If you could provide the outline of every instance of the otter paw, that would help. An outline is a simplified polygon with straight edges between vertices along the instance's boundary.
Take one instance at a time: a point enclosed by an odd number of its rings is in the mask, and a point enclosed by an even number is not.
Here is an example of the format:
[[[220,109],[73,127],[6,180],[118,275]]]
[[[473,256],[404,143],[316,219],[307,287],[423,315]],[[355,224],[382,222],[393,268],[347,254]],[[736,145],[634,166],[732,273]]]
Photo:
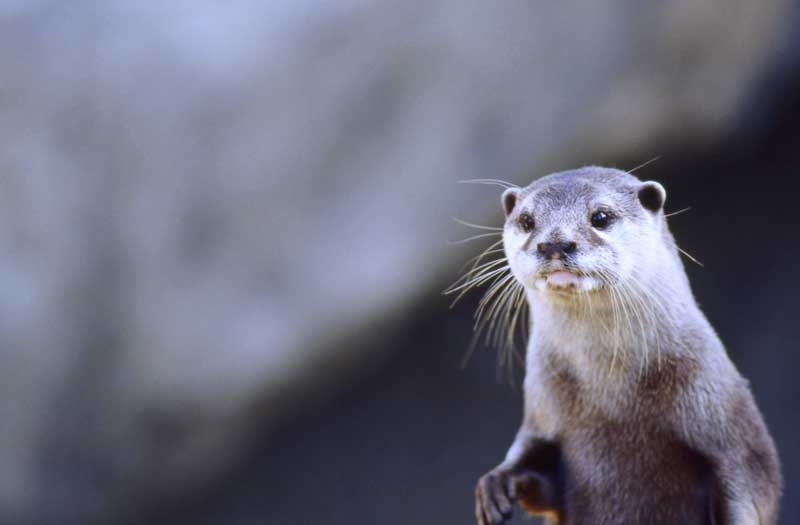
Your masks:
[[[515,489],[512,474],[509,470],[502,468],[496,468],[480,478],[475,489],[475,512],[478,525],[495,525],[502,524],[512,516]]]

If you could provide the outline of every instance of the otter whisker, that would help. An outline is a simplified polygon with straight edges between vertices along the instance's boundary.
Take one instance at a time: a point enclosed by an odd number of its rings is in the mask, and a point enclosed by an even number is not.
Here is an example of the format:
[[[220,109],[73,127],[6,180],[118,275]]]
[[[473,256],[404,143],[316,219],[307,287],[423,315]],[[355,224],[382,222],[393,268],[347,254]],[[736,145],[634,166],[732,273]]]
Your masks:
[[[648,369],[649,356],[648,345],[647,325],[650,324],[645,322],[646,315],[642,308],[641,303],[638,296],[632,288],[625,281],[621,281],[620,288],[625,302],[630,308],[633,316],[630,320],[631,329],[635,331],[634,322],[638,323],[643,349],[641,353],[642,357],[640,363],[639,378],[643,376],[644,371]]]
[[[626,300],[626,296],[623,289],[615,285],[611,288],[612,294],[619,306],[622,314],[622,321],[619,326],[620,328],[624,329],[627,334],[626,336],[624,332],[618,340],[628,340],[633,339],[634,332],[633,321],[634,319],[628,307],[633,307]],[[641,365],[646,366],[646,361]],[[623,349],[624,352],[627,349]]]
[[[695,263],[701,267],[704,267],[704,264],[702,263],[686,251],[678,246],[679,245],[675,244],[676,249],[682,254]]]
[[[644,350],[645,355],[649,355],[650,351],[650,342],[645,333],[652,333],[657,325],[656,321],[657,317],[654,311],[654,305],[643,297],[642,288],[638,286],[634,287],[630,285],[631,293],[631,299],[638,307],[647,322],[646,324],[647,332],[645,332],[643,326]],[[655,341],[655,350],[657,367],[660,371],[661,362],[660,355],[660,346],[659,339],[657,336],[652,339]],[[637,285],[639,281],[635,281]]]
[[[480,302],[475,315],[476,321],[474,328],[477,330],[483,325],[493,319],[493,312],[497,309],[498,303],[506,288],[512,281],[514,275],[509,274],[495,282],[489,289]],[[497,299],[492,303],[492,298],[497,296]]]
[[[637,308],[640,312],[647,325],[647,332],[652,336],[644,340],[644,353],[646,358],[651,352],[655,352],[657,369],[661,370],[661,357],[662,351],[661,344],[662,336],[659,332],[659,320],[669,319],[671,314],[665,303],[665,299],[660,292],[655,292],[653,287],[645,285],[635,274],[628,277],[624,285],[629,291],[629,299]],[[654,341],[654,348],[651,348],[651,341]]]
[[[524,314],[525,309],[523,306],[525,297],[524,288],[521,284],[515,281],[513,285],[515,289],[512,296],[512,300],[506,310],[508,313],[513,311],[513,314],[508,315],[505,322],[505,339],[501,347],[501,354],[504,358],[505,367],[509,374],[509,378],[513,378],[513,366],[515,357],[519,358],[514,345],[517,328],[517,322]],[[502,330],[497,332],[502,335]]]
[[[453,245],[457,245],[466,243],[474,240],[491,236],[495,236],[502,235],[502,231],[496,232],[486,233],[480,234],[463,239],[456,241],[448,241],[448,244]]]
[[[486,343],[495,346],[500,347],[502,331],[499,327],[507,326],[508,318],[511,311],[509,307],[513,299],[516,288],[513,281],[509,281],[508,285],[504,287],[504,289],[498,297],[493,306],[493,310],[488,314],[490,319],[486,336]],[[501,365],[503,360],[503,352],[500,351],[497,358],[498,365]]]
[[[473,268],[479,264],[483,258],[491,254],[503,252],[506,251],[502,248],[496,249],[495,248],[503,243],[503,239],[501,239],[494,242],[490,245],[481,253],[471,258],[460,268],[459,273],[464,271],[464,269],[474,262],[472,265]]]
[[[509,349],[512,354],[514,350],[514,342],[517,324],[518,320],[524,321],[521,324],[524,327],[524,322],[527,313],[525,291],[524,287],[519,283],[515,283],[517,291],[516,298],[512,307],[514,309],[514,313],[507,331],[505,348]],[[523,339],[525,335],[524,328],[523,329]]]
[[[660,156],[656,156],[645,162],[633,168],[634,169],[627,170],[628,173],[631,174],[640,169],[645,167],[650,164],[660,159],[662,157]]]
[[[644,370],[648,368],[647,332],[646,328],[653,324],[653,318],[649,311],[643,304],[636,290],[625,283],[615,271],[608,269],[610,277],[606,277],[612,303],[613,317],[617,333],[614,337],[616,341],[612,356],[612,362],[609,368],[609,376],[613,375],[617,350],[623,350],[625,354],[624,362],[632,362],[629,353],[632,349],[619,347],[619,342],[635,340],[637,330],[641,333],[642,342],[645,346],[639,357],[639,377],[641,377]],[[609,281],[613,277],[613,283]]]
[[[511,307],[515,300],[517,287],[513,279],[506,288],[502,298],[498,302],[498,308],[493,323],[500,323],[496,326],[507,326],[510,322],[510,318],[513,312]],[[492,336],[493,345],[500,347],[503,334],[501,330],[494,330]],[[500,352],[497,357],[502,358],[502,352]]]
[[[475,285],[480,284],[490,279],[494,276],[498,274],[502,273],[508,270],[508,267],[504,267],[492,270],[491,270],[476,277],[464,283],[454,287],[447,290],[446,293],[452,293],[466,288],[470,288]]]
[[[491,268],[507,261],[504,258],[486,263],[486,267],[479,270],[472,271],[463,276],[444,292],[446,296],[457,291],[459,287],[464,287],[451,304],[451,308],[467,293],[472,289],[489,280],[495,275],[494,271],[499,269],[496,273],[501,273],[508,268],[507,264],[504,268],[499,268],[492,270]],[[461,284],[461,279],[470,278],[469,282]],[[474,276],[474,272],[478,272],[478,276]]]
[[[505,349],[504,341],[508,341],[510,335],[513,340],[513,334],[510,330],[512,326],[512,320],[518,313],[514,306],[518,303],[518,296],[521,286],[515,279],[511,284],[507,293],[507,299],[504,300],[502,319],[498,318],[501,322],[495,332],[494,340],[494,344],[500,348]],[[501,329],[505,327],[505,332]]]
[[[513,275],[509,274],[495,282],[480,301],[479,306],[475,314],[475,323],[473,327],[474,332],[473,341],[473,346],[480,340],[482,333],[486,332],[485,342],[488,344],[492,341],[495,330],[495,325],[500,309],[500,305],[506,303],[511,293],[514,289],[515,282],[513,279]],[[498,354],[498,370],[500,367],[502,354]]]
[[[459,219],[455,217],[451,217],[452,220],[460,224],[478,229],[496,231],[501,231],[504,229],[501,227],[499,227],[480,225],[472,223]]]
[[[620,338],[617,334],[619,319],[619,312],[613,286],[609,277],[604,273],[600,273],[598,277],[605,284],[606,288],[609,292],[609,297],[611,309],[611,325],[607,331],[610,335],[612,339],[612,356],[604,389],[604,394],[608,387],[613,381],[614,374],[617,357],[620,350],[619,345]]]
[[[471,184],[478,184],[495,185],[500,186],[506,188],[517,188],[518,186],[509,182],[500,179],[484,178],[479,179],[475,179],[459,180],[458,183]]]
[[[458,272],[464,272],[468,266],[472,265],[469,271],[471,271],[480,263],[480,259],[484,258],[490,255],[500,253],[504,253],[505,250],[502,248],[498,248],[500,249],[487,250],[477,256],[475,256],[468,260],[461,268]],[[502,242],[501,240],[497,243]]]
[[[502,310],[502,306],[508,301],[509,295],[514,289],[513,280],[508,278],[513,276],[509,275],[499,283],[496,291],[491,295],[496,299],[487,307],[488,301],[479,307],[476,317],[476,322],[475,329],[478,336],[486,329],[486,343],[491,345],[495,338],[495,327]]]
[[[479,254],[468,259],[466,263],[462,266],[462,270],[468,266],[471,263],[488,255],[495,253],[503,253],[505,252],[504,248],[495,248],[499,245],[504,241],[501,239],[488,246],[484,251]]]
[[[492,284],[481,299],[474,315],[473,331],[479,336],[490,318],[491,309],[495,306],[496,302],[492,302],[495,295],[499,298],[498,294],[502,295],[502,291],[511,279],[512,275],[497,276]]]
[[[655,352],[657,365],[660,370],[661,362],[661,354],[660,337],[658,333],[653,334],[653,330],[658,331],[658,320],[668,318],[670,312],[665,306],[660,295],[655,293],[647,286],[643,284],[635,273],[624,279],[617,279],[624,298],[630,306],[633,315],[629,320],[630,324],[636,322],[642,330],[642,338],[643,348],[641,365],[647,368],[646,362],[651,352]],[[655,342],[655,347],[651,348],[651,340]],[[653,335],[653,337],[647,337],[647,333]]]
[[[668,218],[674,216],[690,211],[693,208],[689,207],[687,207],[676,211],[665,214],[664,217]]]
[[[481,330],[480,326],[486,322],[482,320],[483,310],[486,304],[498,291],[508,279],[514,276],[510,274],[505,276],[501,273],[488,278],[493,282],[485,293],[480,302],[478,308],[474,314],[475,322],[473,326],[473,335],[469,346],[461,362],[461,368],[465,367],[476,347],[480,339]]]
[[[527,312],[524,287],[509,274],[496,276],[492,284],[483,296],[475,313],[474,333],[470,345],[461,362],[461,367],[465,366],[485,331],[485,343],[497,346],[499,350],[497,361],[498,367],[498,374],[502,374],[503,366],[511,373],[513,369],[513,357],[521,358],[514,350],[514,333],[518,320],[525,318]],[[506,339],[504,345],[502,335],[505,331]]]
[[[462,361],[462,365],[466,363],[473,351],[477,341],[485,333],[486,343],[499,347],[498,362],[498,370],[502,369],[504,363],[510,371],[513,364],[515,331],[519,319],[527,313],[525,292],[523,285],[515,281],[511,275],[504,275],[510,270],[507,257],[499,257],[484,262],[485,258],[493,254],[506,252],[503,248],[496,248],[504,242],[500,238],[482,252],[468,261],[461,269],[459,278],[444,291],[444,295],[457,294],[451,304],[451,308],[471,290],[488,282],[492,282],[480,302],[475,314],[474,337],[467,354]],[[502,235],[503,228],[472,223],[452,216],[454,221],[460,224],[489,232],[476,235],[450,244],[459,244],[494,235]],[[499,179],[474,179],[460,182],[498,185],[506,188],[517,186]]]
[[[454,287],[458,286],[462,283],[482,275],[487,271],[502,263],[507,262],[507,258],[501,257],[486,262],[474,267],[467,271],[445,291],[446,294],[452,292]]]
[[[492,306],[492,310],[486,314],[489,321],[486,337],[486,342],[498,348],[497,364],[498,368],[498,380],[502,375],[504,363],[510,374],[513,370],[513,342],[514,328],[519,309],[514,307],[518,304],[518,297],[521,286],[515,281],[509,281],[510,284],[505,287]],[[504,342],[504,332],[506,337]]]

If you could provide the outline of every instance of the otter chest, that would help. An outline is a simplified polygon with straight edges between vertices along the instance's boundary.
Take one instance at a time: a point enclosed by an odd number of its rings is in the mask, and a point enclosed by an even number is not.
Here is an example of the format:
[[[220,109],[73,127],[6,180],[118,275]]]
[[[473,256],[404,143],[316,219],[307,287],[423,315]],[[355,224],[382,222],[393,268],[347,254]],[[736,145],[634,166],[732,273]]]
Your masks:
[[[567,523],[662,524],[675,524],[710,523],[708,516],[711,489],[710,485],[711,469],[705,459],[665,432],[646,426],[637,426],[631,421],[616,423],[609,422],[577,425],[567,428],[560,439],[564,465],[564,489]]]
[[[664,422],[671,408],[671,384],[655,377],[643,376],[632,389],[599,391],[596,385],[590,387],[574,376],[563,371],[559,374],[554,374],[549,381],[550,393],[560,413],[558,439],[562,451],[566,523],[618,524],[707,523],[710,488],[710,468],[704,458],[684,445]]]

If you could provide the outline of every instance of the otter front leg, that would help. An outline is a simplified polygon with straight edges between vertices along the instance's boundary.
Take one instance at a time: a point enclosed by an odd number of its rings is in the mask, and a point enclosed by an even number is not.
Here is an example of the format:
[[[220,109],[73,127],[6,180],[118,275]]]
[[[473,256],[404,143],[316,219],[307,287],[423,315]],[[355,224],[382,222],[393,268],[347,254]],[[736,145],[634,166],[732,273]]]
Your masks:
[[[780,490],[779,485],[780,481],[760,478],[762,473],[752,476],[752,472],[747,472],[743,469],[726,465],[715,473],[716,481],[715,492],[712,499],[713,525],[774,525],[777,520],[777,502]]]
[[[745,445],[731,448],[727,455],[714,458],[717,466],[714,471],[715,488],[712,500],[713,504],[714,525],[774,525],[777,521],[777,510],[781,487],[781,481],[776,456],[770,444],[766,447],[760,448],[752,442]]]
[[[712,513],[714,525],[776,525],[778,514],[778,506],[782,488],[782,479],[776,449],[746,384],[741,382],[738,391],[720,397],[723,401],[715,404],[703,405],[705,410],[701,412],[684,411],[685,417],[681,424],[687,431],[686,439],[688,444],[707,458],[711,466],[712,480]]]
[[[554,442],[538,438],[517,439],[511,448],[505,461],[480,478],[475,491],[476,505],[476,518],[479,525],[496,525],[504,522],[511,517],[514,503],[518,502],[529,513],[549,516],[549,523],[557,523],[560,512],[560,449]]]

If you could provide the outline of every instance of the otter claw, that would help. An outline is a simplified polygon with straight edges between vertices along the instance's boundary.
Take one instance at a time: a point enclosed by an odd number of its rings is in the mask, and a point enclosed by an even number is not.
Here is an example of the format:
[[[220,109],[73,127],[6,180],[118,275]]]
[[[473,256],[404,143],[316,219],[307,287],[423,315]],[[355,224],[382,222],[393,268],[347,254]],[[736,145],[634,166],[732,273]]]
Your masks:
[[[476,505],[476,517],[478,525],[500,525],[511,517],[513,510],[513,502],[511,477],[509,471],[495,469],[480,478],[475,491]]]

